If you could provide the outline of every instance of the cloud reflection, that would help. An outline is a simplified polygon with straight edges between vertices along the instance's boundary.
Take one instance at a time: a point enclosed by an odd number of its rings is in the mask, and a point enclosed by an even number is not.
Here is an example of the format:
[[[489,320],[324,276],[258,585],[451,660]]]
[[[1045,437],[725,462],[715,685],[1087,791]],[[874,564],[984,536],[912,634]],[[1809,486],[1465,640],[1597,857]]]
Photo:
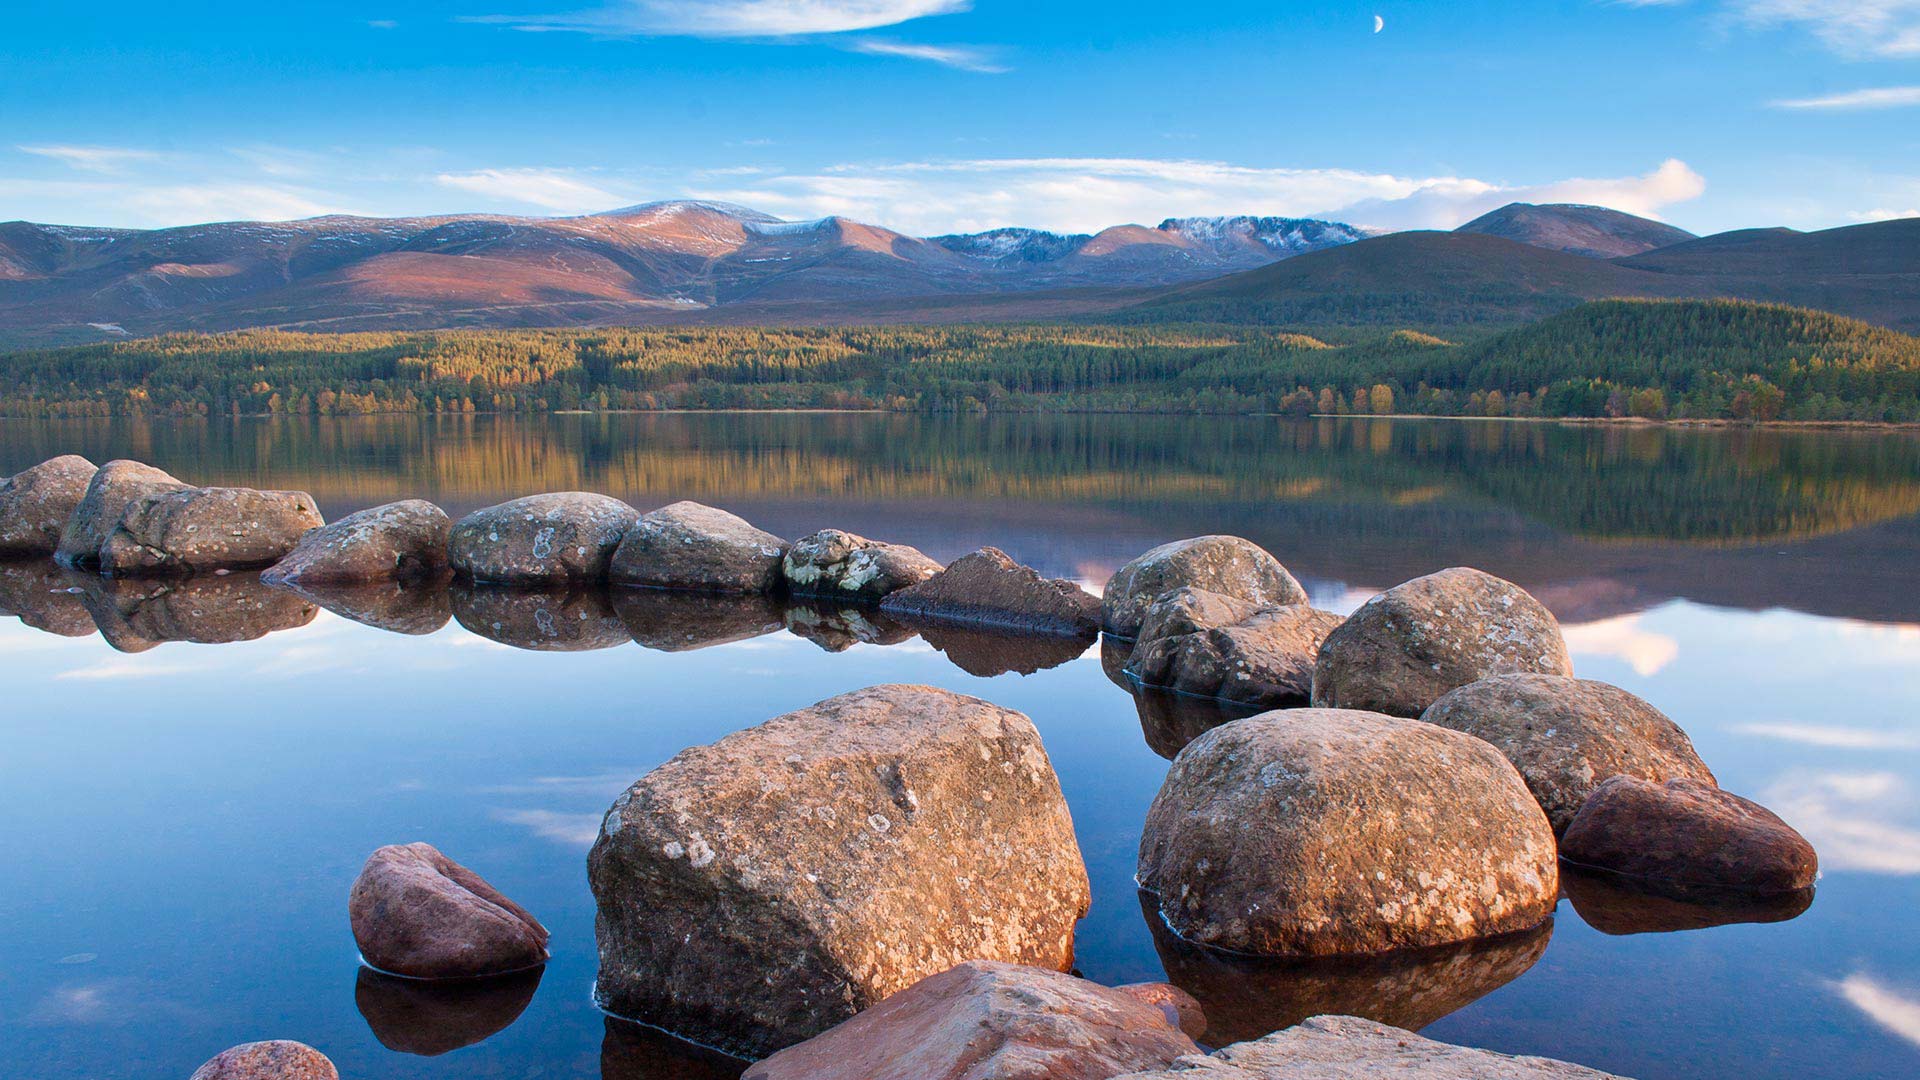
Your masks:
[[[1641,627],[1642,617],[1637,614],[1606,619],[1590,623],[1562,627],[1569,651],[1576,655],[1597,656],[1621,660],[1642,678],[1656,675],[1679,656],[1679,645],[1676,639],[1666,635],[1651,632]]]
[[[604,813],[578,814],[536,809],[495,811],[494,818],[499,821],[528,828],[538,836],[568,846],[584,850],[590,848],[597,838],[604,819]]]
[[[1738,725],[1729,729],[1734,733],[1785,741],[1823,748],[1858,750],[1920,750],[1920,733],[1880,731],[1854,727],[1777,722]]]
[[[1841,870],[1907,876],[1920,874],[1920,831],[1896,818],[1914,807],[1912,793],[1905,778],[1889,772],[1795,772],[1781,778],[1764,794],[1763,801],[1808,838],[1818,852],[1823,872]]]
[[[1833,985],[1834,990],[1845,1000],[1881,1027],[1916,1046],[1920,1046],[1920,997],[1911,992],[1890,986],[1866,974],[1856,973]]]

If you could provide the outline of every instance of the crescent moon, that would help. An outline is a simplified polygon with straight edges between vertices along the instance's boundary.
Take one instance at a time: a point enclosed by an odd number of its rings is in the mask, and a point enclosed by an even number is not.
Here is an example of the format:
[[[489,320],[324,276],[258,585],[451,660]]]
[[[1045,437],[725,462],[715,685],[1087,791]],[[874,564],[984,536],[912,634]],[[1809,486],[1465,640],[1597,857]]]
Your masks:
[[[1374,18],[1374,33],[1379,34],[1384,30],[1385,22],[1384,18],[1377,14]]]

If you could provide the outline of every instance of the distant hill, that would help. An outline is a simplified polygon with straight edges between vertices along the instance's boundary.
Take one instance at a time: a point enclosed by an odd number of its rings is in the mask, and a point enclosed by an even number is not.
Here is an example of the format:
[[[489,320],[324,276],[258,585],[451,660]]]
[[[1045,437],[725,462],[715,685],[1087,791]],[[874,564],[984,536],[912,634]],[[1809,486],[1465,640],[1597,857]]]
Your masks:
[[[1693,234],[1666,224],[1603,207],[1567,204],[1538,205],[1514,202],[1459,227],[1457,231],[1497,236],[1538,247],[1601,259],[1631,256],[1696,239]]]

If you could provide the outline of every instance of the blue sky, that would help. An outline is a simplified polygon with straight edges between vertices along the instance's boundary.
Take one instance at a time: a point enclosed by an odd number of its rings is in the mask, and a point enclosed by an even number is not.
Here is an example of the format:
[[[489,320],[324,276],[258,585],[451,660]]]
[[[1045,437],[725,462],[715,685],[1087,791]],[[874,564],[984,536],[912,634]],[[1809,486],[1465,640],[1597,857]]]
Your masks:
[[[730,199],[796,219],[838,213],[918,233],[1017,225],[1079,230],[1186,214],[1252,213],[1325,216],[1387,228],[1451,226],[1507,200],[1599,202],[1703,231],[1779,223],[1809,229],[1920,212],[1920,0],[1502,0],[1147,4],[1115,0],[431,0],[415,3],[204,0],[195,4],[11,2],[0,35],[0,218],[137,226],[326,213],[579,213],[680,195]]]

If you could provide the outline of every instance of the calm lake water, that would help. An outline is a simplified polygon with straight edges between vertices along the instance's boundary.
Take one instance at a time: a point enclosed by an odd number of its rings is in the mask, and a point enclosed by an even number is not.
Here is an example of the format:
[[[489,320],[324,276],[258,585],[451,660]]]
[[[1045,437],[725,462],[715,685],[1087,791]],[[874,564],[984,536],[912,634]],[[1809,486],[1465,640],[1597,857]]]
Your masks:
[[[1204,1000],[1221,1036],[1250,1038],[1318,1011],[1358,1012],[1472,1045],[1559,1057],[1646,1080],[1920,1075],[1920,436],[1909,433],[1607,429],[1502,423],[1170,418],[926,419],[873,414],[128,422],[0,423],[0,475],[62,452],[143,458],[193,482],[306,489],[330,517],[401,497],[430,497],[455,514],[539,490],[601,490],[646,509],[686,497],[724,506],[788,537],[831,526],[915,545],[944,561],[990,543],[1043,570],[1098,586],[1116,566],[1156,543],[1209,532],[1243,534],[1277,553],[1325,608],[1349,611],[1371,593],[1447,565],[1473,565],[1524,584],[1562,618],[1579,672],[1643,694],[1685,727],[1726,788],[1765,801],[1816,843],[1825,871],[1810,909],[1718,912],[1640,899],[1575,880],[1549,931],[1452,953],[1364,965],[1236,966],[1157,939],[1131,882],[1141,820],[1182,737],[1211,720],[1160,700],[1137,701],[1107,677],[1099,649],[1063,654],[965,635],[918,637],[841,612],[700,604],[637,594],[514,598],[465,592],[333,598],[334,605],[411,631],[380,630],[237,576],[167,589],[106,587],[15,565],[1,574],[0,731],[0,918],[13,944],[0,976],[0,1077],[179,1078],[229,1044],[284,1036],[321,1047],[348,1078],[719,1078],[739,1068],[594,1010],[595,946],[584,856],[606,806],[629,782],[678,751],[835,694],[884,681],[931,683],[1019,709],[1034,718],[1059,773],[1094,882],[1094,908],[1078,931],[1079,970],[1107,984],[1169,976]],[[483,874],[552,928],[554,959],[541,977],[454,998],[362,976],[346,921],[347,890],[374,846],[425,839]]]

